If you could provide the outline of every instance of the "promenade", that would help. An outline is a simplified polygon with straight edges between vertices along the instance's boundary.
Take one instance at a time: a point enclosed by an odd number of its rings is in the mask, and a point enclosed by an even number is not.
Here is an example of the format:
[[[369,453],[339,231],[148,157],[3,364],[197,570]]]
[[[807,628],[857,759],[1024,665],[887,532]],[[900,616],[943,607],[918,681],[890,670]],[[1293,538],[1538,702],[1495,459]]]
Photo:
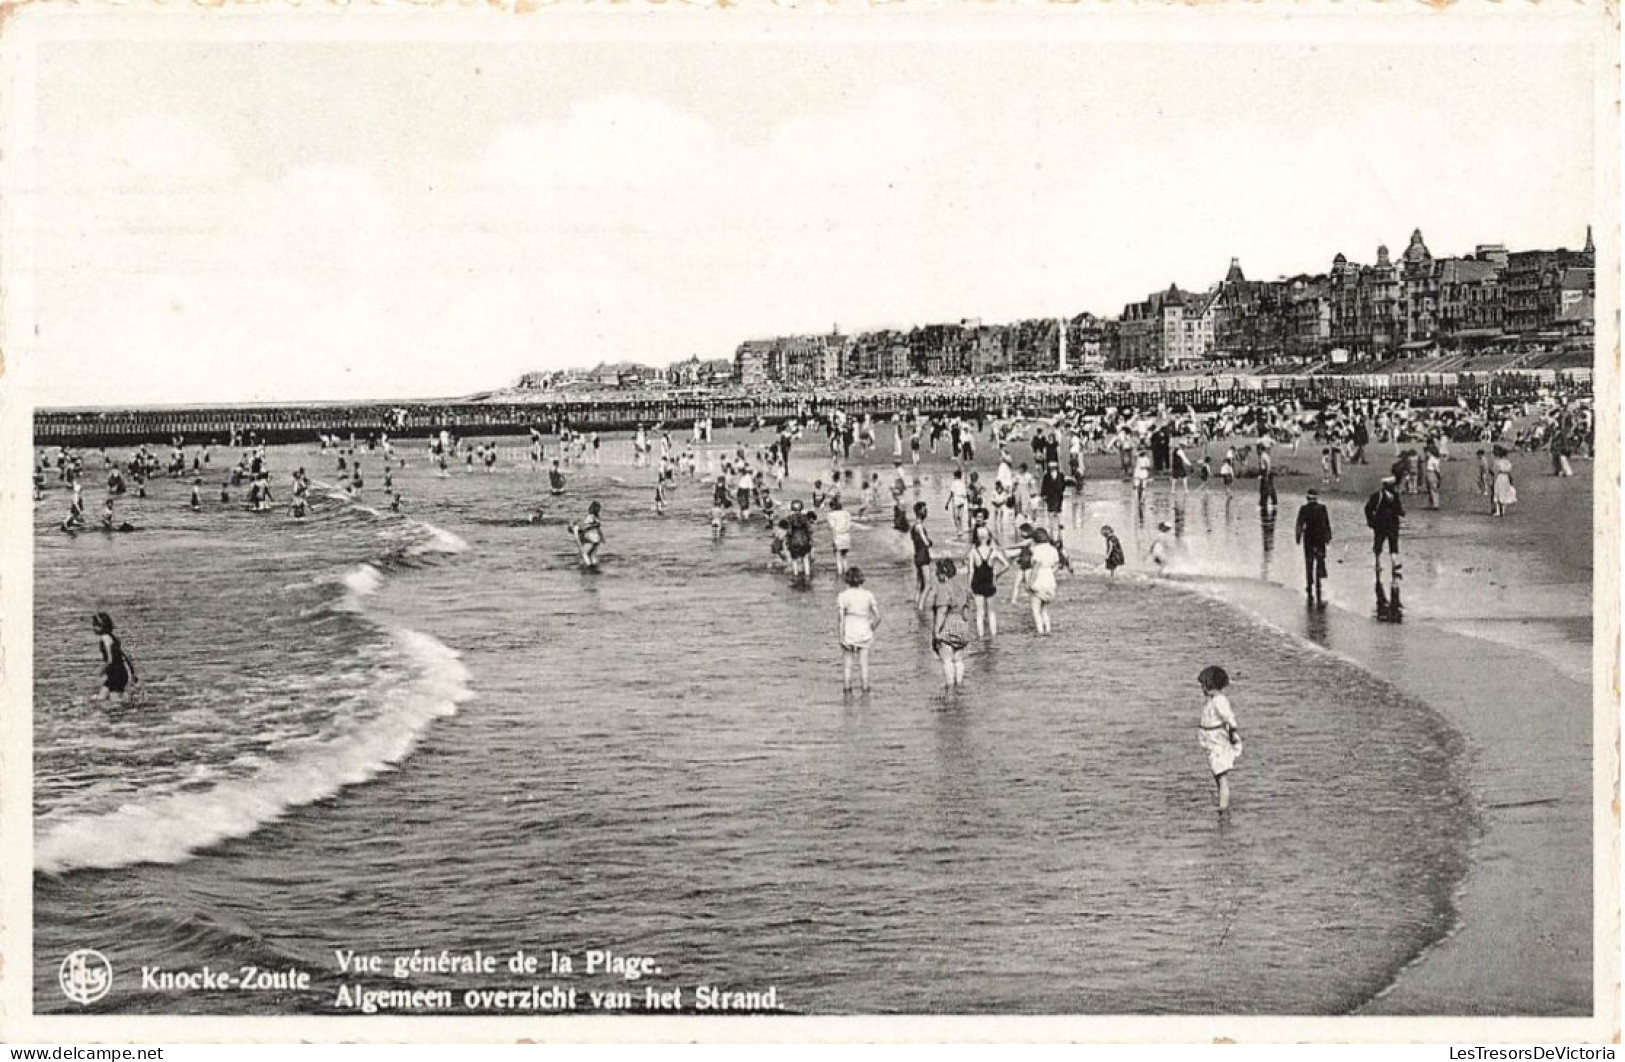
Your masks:
[[[123,446],[175,440],[229,444],[234,435],[274,443],[308,439],[319,434],[421,437],[444,430],[459,435],[525,435],[534,428],[550,435],[566,424],[571,430],[609,432],[656,424],[682,428],[708,417],[720,425],[802,419],[839,409],[849,415],[885,418],[908,410],[927,415],[995,417],[1013,413],[1048,415],[1070,410],[1089,414],[1114,407],[1213,409],[1293,399],[1310,408],[1348,399],[1381,398],[1426,405],[1530,396],[1560,380],[1570,389],[1589,390],[1589,375],[1548,372],[1328,375],[1105,376],[1076,381],[1029,379],[920,381],[911,385],[861,386],[843,385],[804,390],[720,389],[708,391],[505,392],[457,399],[330,403],[302,403],[118,409],[40,409],[34,417],[36,446]]]

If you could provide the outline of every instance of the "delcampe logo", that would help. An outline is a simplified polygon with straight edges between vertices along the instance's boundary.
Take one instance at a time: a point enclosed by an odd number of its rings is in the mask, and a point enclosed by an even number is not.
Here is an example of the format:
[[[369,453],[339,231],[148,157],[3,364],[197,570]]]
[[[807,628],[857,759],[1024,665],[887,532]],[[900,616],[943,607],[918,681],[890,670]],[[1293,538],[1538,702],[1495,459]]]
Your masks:
[[[112,980],[112,969],[108,960],[99,952],[93,949],[78,949],[68,955],[63,961],[59,970],[59,983],[67,998],[82,1005],[87,1005],[98,1000],[107,994],[110,989]]]

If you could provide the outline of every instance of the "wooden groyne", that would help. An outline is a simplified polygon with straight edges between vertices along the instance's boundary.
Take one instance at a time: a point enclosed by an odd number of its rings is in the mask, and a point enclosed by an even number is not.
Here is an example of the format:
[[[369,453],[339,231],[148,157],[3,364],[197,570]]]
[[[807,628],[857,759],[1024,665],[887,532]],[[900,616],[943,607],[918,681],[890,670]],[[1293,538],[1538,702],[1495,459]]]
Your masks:
[[[1266,376],[1215,378],[1136,377],[1079,384],[922,386],[812,392],[745,393],[734,392],[666,397],[649,395],[540,396],[530,401],[479,400],[108,409],[41,409],[34,416],[35,445],[89,447],[171,443],[228,445],[252,439],[269,443],[309,440],[323,434],[361,438],[382,433],[401,438],[422,437],[444,431],[460,436],[526,435],[533,429],[554,435],[563,425],[577,431],[616,432],[644,426],[688,427],[697,419],[712,418],[718,426],[817,417],[839,409],[852,416],[890,417],[902,412],[996,418],[1012,411],[1048,415],[1070,409],[1088,412],[1123,406],[1213,409],[1226,405],[1295,398],[1315,409],[1332,400],[1378,397],[1428,404],[1507,399],[1530,395],[1558,381],[1550,373],[1437,376]],[[1589,390],[1589,380],[1567,379],[1564,388]]]

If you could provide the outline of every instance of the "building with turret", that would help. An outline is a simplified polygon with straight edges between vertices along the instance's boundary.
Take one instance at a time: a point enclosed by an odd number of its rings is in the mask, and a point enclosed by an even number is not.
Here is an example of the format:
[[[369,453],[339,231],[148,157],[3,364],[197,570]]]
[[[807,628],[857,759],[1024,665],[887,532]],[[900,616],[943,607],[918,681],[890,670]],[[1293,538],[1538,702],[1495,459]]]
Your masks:
[[[1329,344],[1331,348],[1346,350],[1354,360],[1381,359],[1395,356],[1402,337],[1401,298],[1402,291],[1400,271],[1390,259],[1386,245],[1377,247],[1377,262],[1368,267],[1350,262],[1339,252],[1327,277],[1329,293]]]
[[[1220,284],[1215,312],[1213,356],[1220,359],[1237,360],[1255,364],[1275,361],[1285,355],[1291,318],[1287,311],[1288,290],[1283,282],[1251,281],[1245,277],[1238,259],[1232,258],[1226,277]]]
[[[1436,345],[1439,332],[1439,303],[1438,280],[1434,259],[1424,240],[1420,229],[1415,229],[1400,262],[1399,350],[1410,352],[1427,349]]]
[[[788,337],[742,343],[734,355],[734,377],[743,383],[816,383],[837,377],[882,380],[1110,369],[1170,369],[1213,360],[1257,365],[1282,361],[1379,360],[1481,349],[1502,342],[1574,347],[1593,330],[1595,249],[1588,229],[1585,249],[1509,252],[1503,244],[1479,244],[1469,256],[1437,257],[1417,228],[1396,260],[1380,245],[1371,264],[1355,262],[1338,252],[1326,273],[1257,281],[1248,278],[1235,258],[1221,281],[1205,291],[1186,291],[1173,284],[1125,306],[1119,318],[1082,315],[991,324],[975,319],[844,336]]]
[[[1559,315],[1564,303],[1564,291],[1582,291],[1587,295],[1594,295],[1594,269],[1595,249],[1591,230],[1588,226],[1584,249],[1575,252],[1565,249],[1514,252],[1508,255],[1504,283],[1506,295],[1505,326],[1508,332],[1531,338],[1545,334],[1548,339],[1560,336]]]

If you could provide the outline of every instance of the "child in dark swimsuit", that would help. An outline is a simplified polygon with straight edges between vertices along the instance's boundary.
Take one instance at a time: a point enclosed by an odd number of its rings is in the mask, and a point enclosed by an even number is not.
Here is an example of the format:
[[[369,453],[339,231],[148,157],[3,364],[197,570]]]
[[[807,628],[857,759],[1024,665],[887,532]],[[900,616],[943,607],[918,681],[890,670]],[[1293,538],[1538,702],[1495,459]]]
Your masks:
[[[1100,532],[1105,541],[1106,547],[1105,567],[1109,574],[1115,575],[1116,569],[1125,565],[1125,557],[1123,548],[1113,529],[1109,526],[1103,526]]]

